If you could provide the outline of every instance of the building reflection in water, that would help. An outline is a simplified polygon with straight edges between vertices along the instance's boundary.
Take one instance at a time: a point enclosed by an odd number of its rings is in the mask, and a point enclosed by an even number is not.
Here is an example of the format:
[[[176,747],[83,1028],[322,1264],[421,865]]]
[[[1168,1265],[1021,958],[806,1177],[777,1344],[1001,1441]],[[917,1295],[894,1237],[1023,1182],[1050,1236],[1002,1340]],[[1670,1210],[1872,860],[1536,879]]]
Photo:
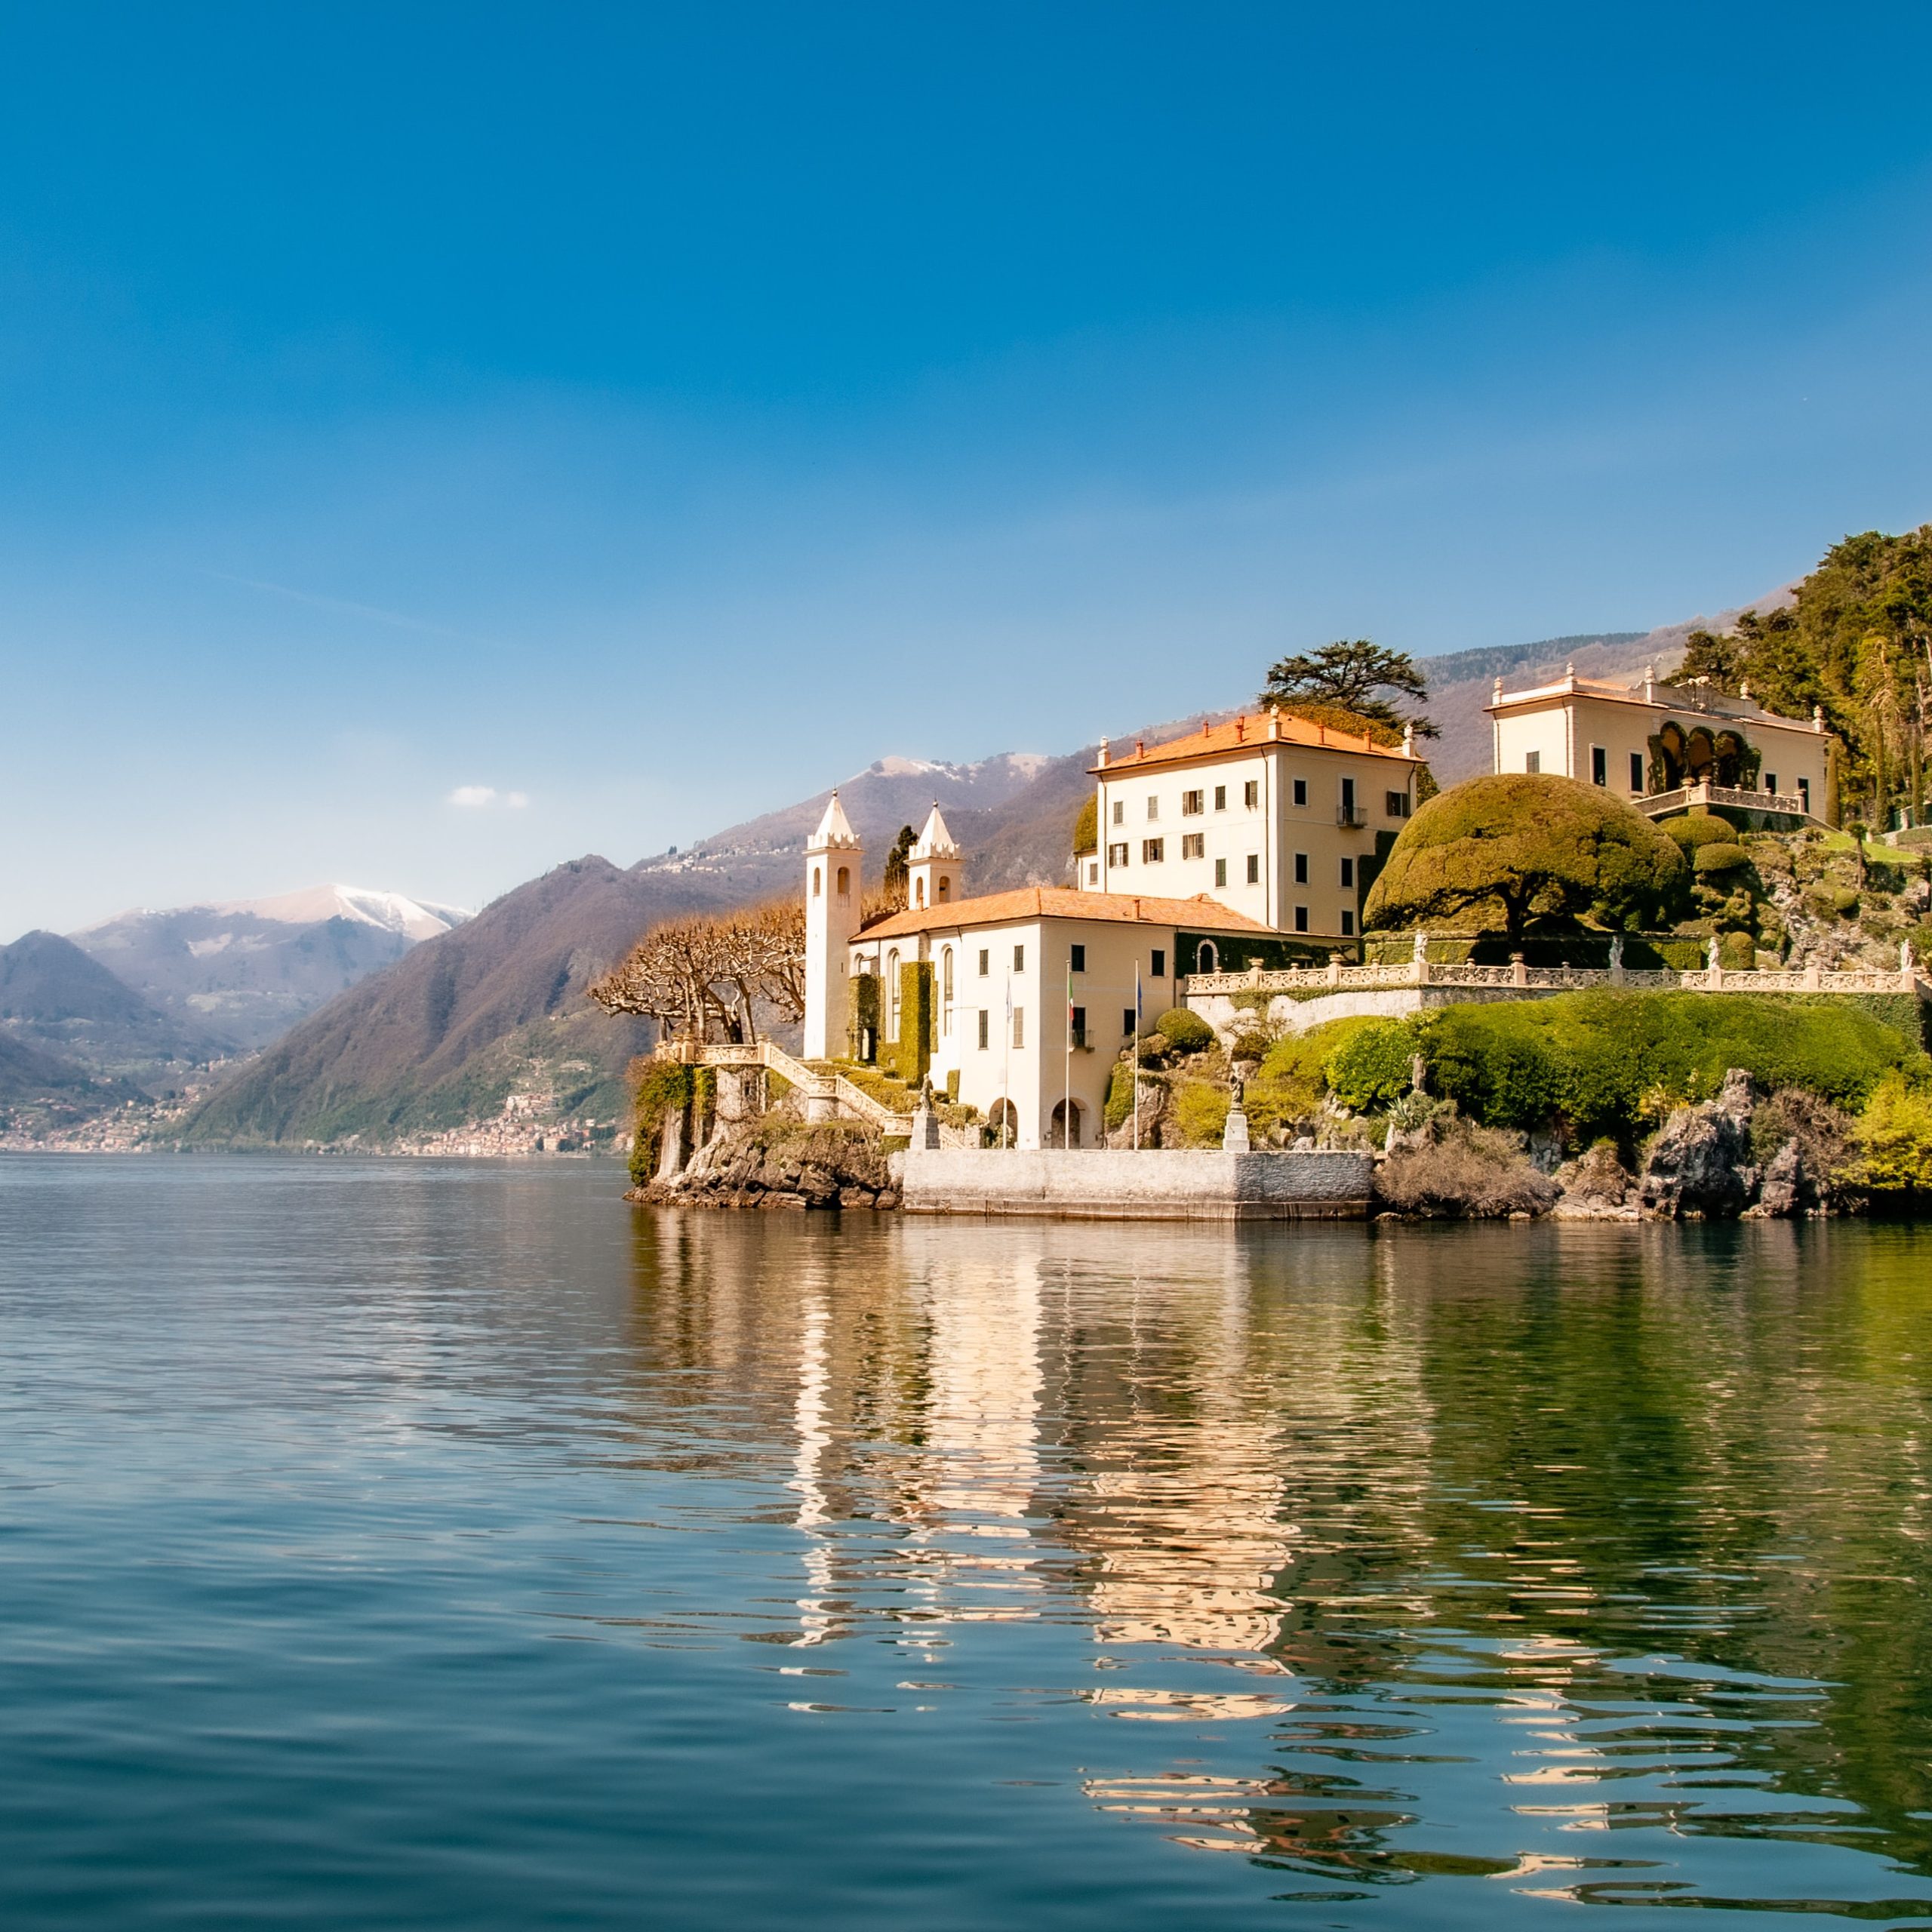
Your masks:
[[[667,1457],[783,1492],[799,1566],[789,1624],[746,1633],[814,1651],[866,1632],[936,1663],[965,1624],[1023,1622],[1088,1633],[1082,1681],[1051,1687],[1110,1718],[1171,1726],[1173,1748],[1088,1776],[1090,1801],[1194,1845],[1258,1857],[1333,1884],[1409,1883],[1432,1875],[1509,1876],[1521,1891],[1628,1903],[1643,1897],[1654,1858],[1609,1856],[1606,1832],[1762,1835],[1752,1809],[1760,1785],[1789,1782],[1777,1841],[1853,1842],[1805,1794],[1865,1804],[1907,1861],[1926,1862],[1927,1774],[1900,1740],[1924,1735],[1927,1387],[1913,1352],[1924,1315],[1918,1269],[1903,1255],[1829,1317],[1807,1305],[1832,1236],[1810,1238],[1808,1277],[1790,1231],[1466,1231],[1444,1238],[1349,1230],[1171,1229],[666,1217],[639,1226],[640,1428]],[[1493,1841],[1453,1853],[1410,1841],[1457,1765],[1475,1761],[1501,1795]],[[1882,1617],[1820,1614],[1833,1565],[1886,1604]]]

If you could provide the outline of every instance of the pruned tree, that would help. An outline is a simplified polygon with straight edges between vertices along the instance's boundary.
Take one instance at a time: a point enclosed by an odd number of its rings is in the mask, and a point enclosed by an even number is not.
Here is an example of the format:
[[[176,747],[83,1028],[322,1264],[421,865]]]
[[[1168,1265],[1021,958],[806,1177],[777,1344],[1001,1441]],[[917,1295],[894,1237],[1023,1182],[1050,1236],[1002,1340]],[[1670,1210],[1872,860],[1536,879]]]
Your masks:
[[[1427,697],[1427,681],[1409,654],[1378,646],[1368,639],[1332,641],[1312,653],[1284,656],[1269,668],[1259,702],[1264,706],[1333,707],[1398,734],[1407,726],[1420,737],[1439,736],[1437,728],[1423,714],[1401,709],[1396,700],[1407,699],[1420,706]]]
[[[1418,810],[1396,841],[1364,906],[1364,924],[1373,929],[1413,928],[1435,924],[1460,932],[1501,931],[1515,942],[1535,930],[1561,931],[1584,925],[1629,930],[1660,915],[1687,882],[1686,864],[1675,843],[1641,814],[1599,788],[1555,776],[1505,773],[1472,780],[1441,794]]]
[[[758,1038],[758,1015],[761,1008],[795,1021],[804,1016],[804,915],[801,902],[785,898],[721,915],[697,915],[663,922],[640,938],[623,961],[588,988],[589,997],[610,1012],[651,1017],[664,1034],[699,1041],[752,1041]]]

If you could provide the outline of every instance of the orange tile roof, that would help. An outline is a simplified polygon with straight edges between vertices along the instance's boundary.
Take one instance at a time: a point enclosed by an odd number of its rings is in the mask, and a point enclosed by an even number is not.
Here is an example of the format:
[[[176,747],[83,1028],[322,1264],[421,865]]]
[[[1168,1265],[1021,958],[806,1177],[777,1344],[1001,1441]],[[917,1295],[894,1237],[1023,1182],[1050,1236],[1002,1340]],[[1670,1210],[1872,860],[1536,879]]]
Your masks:
[[[1069,888],[1021,888],[894,914],[861,929],[859,940],[909,936],[935,930],[1013,922],[1042,916],[1160,925],[1186,930],[1266,933],[1273,930],[1204,896],[1180,900],[1138,894],[1088,892]]]
[[[1276,742],[1377,756],[1411,763],[1421,762],[1417,755],[1377,743],[1370,737],[1342,731],[1285,712],[1244,715],[1236,718],[1204,724],[1201,731],[1149,747],[1138,740],[1131,752],[1115,753],[1110,747],[1107,763],[1089,768],[1094,774],[1105,777],[1119,772],[1253,749]],[[1270,739],[1269,728],[1278,715],[1278,739]]]

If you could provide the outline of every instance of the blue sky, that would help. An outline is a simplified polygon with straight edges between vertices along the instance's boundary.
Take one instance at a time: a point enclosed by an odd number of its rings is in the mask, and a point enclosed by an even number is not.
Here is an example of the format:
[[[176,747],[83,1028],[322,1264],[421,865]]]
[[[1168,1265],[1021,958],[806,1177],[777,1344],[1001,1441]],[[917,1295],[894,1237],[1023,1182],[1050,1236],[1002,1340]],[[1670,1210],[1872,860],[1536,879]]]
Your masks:
[[[1418,652],[1673,621],[1762,593],[1848,531],[1932,517],[1931,8],[1083,7],[88,6],[0,6],[0,932],[75,926],[127,906],[269,893],[331,878],[473,903],[586,850],[626,863],[817,788],[887,752],[947,758],[1047,749],[1248,694],[1278,652],[1356,634]]]

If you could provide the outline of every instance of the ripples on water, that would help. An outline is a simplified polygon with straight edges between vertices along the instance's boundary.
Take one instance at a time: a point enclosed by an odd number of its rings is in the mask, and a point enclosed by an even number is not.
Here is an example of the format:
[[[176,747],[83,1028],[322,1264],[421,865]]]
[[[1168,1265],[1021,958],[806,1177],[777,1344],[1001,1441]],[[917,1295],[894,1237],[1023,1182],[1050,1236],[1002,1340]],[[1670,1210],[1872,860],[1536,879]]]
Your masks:
[[[1204,1229],[634,1214],[609,1166],[0,1160],[0,1917],[20,1925],[1540,1926],[1595,1903],[1638,1925],[1685,1906],[1932,1925],[1932,1663],[1926,1553],[1932,1238],[1902,1228]]]

